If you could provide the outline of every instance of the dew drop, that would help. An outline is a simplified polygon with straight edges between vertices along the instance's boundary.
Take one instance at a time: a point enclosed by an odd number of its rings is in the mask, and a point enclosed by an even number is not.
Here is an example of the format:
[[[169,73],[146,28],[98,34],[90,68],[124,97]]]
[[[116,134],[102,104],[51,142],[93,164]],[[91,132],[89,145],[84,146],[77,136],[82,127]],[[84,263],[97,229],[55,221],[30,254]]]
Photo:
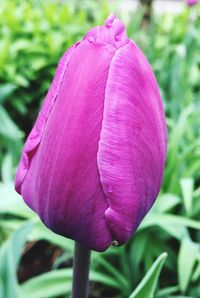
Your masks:
[[[109,20],[108,22],[107,20],[106,27],[109,28],[111,27],[113,22]]]
[[[118,41],[116,42],[120,41],[120,36],[118,35],[115,36],[115,41]]]
[[[112,186],[107,186],[107,192],[111,193],[112,191]]]
[[[88,39],[89,42],[92,43],[96,40],[95,39],[93,36],[89,36]]]
[[[119,245],[119,242],[116,240],[114,240],[111,242],[112,246],[116,246],[115,247]]]

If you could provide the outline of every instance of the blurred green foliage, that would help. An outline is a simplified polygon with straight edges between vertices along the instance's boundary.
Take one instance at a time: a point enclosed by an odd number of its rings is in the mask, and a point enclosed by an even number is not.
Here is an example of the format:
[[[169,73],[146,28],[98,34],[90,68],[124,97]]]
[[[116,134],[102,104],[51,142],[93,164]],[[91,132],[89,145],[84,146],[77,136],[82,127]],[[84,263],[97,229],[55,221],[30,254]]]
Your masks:
[[[165,105],[169,135],[168,156],[162,190],[156,203],[141,225],[133,239],[127,245],[116,248],[112,247],[104,253],[93,253],[91,273],[91,297],[102,297],[139,298],[200,297],[200,162],[200,7],[197,6],[191,9],[186,9],[179,15],[167,15],[152,17],[151,24],[145,24],[142,19],[143,15],[142,10],[125,18],[129,37],[136,41],[145,53],[154,69]],[[59,58],[70,45],[81,38],[89,28],[97,24],[102,24],[109,11],[115,11],[115,7],[111,7],[104,1],[36,1],[2,0],[0,8],[0,179],[0,297],[11,298],[29,297],[34,298],[65,297],[70,294],[72,270],[70,266],[60,269],[64,259],[71,261],[73,253],[73,242],[54,234],[45,228],[34,213],[27,207],[13,189],[13,180],[23,141],[32,126],[41,103],[52,79]],[[20,261],[26,241],[34,244],[41,240],[45,240],[62,249],[62,255],[56,258],[51,271],[32,278],[20,284],[17,279]],[[164,263],[163,271],[159,274]]]

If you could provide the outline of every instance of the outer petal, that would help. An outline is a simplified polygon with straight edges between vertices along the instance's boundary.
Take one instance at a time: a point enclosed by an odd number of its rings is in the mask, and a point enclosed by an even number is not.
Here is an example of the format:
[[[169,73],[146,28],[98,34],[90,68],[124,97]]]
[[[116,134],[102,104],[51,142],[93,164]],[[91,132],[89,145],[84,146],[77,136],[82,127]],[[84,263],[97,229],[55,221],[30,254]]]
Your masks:
[[[152,205],[160,189],[166,155],[167,134],[163,108],[156,81],[152,71],[146,59],[138,47],[131,42],[118,50],[112,61],[109,72],[105,95],[103,123],[99,145],[98,158],[98,163],[100,178],[109,206],[105,213],[106,218],[113,237],[120,243],[126,242],[139,224]]]
[[[57,98],[57,95],[65,73],[66,69],[74,50],[79,43],[74,44],[69,50],[64,53],[60,60],[52,83],[47,94],[35,124],[31,132],[28,137],[24,146],[21,159],[19,164],[18,169],[15,180],[15,187],[17,192],[21,193],[21,186],[27,174],[33,155],[34,155],[41,140],[44,129],[51,110]]]
[[[88,41],[83,41],[75,50],[67,67],[58,92],[56,101],[47,120],[39,146],[31,161],[29,170],[22,186],[21,193],[27,204],[39,214],[41,218],[48,227],[58,233],[73,239],[95,250],[105,250],[111,243],[111,235],[105,221],[105,211],[108,206],[99,178],[99,174],[97,164],[97,158],[98,144],[102,122],[104,98],[105,89],[110,63],[115,51],[113,47],[109,45],[90,44]]]

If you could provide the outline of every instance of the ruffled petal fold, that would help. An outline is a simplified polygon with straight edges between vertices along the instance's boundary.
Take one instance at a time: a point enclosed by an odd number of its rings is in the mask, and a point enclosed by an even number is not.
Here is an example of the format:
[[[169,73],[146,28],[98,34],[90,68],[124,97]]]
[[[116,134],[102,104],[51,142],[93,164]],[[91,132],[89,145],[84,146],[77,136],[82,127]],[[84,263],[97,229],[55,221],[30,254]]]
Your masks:
[[[119,49],[116,53],[111,63],[106,87],[104,107],[103,121],[99,144],[98,157],[98,165],[101,183],[109,205],[105,213],[107,223],[113,238],[121,244],[127,241],[137,228],[141,221],[153,204],[160,189],[166,156],[167,132],[163,107],[159,92],[157,83],[149,64],[141,51],[132,41]]]

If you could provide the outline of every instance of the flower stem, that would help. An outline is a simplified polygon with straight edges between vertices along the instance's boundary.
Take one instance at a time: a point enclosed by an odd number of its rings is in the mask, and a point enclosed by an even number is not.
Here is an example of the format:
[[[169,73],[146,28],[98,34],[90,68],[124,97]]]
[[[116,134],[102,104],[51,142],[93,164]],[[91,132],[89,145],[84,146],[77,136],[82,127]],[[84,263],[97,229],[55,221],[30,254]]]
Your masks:
[[[72,294],[72,298],[87,298],[88,296],[89,275],[90,261],[90,250],[89,250],[83,246],[76,242],[75,245],[74,259],[73,268],[73,279]]]

